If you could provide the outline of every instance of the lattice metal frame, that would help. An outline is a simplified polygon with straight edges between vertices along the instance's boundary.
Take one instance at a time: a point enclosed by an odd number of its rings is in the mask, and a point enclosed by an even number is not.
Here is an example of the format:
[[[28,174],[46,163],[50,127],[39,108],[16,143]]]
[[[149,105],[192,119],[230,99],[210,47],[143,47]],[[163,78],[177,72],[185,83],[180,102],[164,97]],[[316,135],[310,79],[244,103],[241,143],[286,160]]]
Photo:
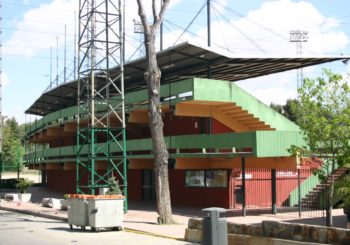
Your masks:
[[[120,180],[119,184],[123,189],[124,195],[127,196],[126,151],[125,142],[125,120],[124,87],[123,29],[122,10],[121,0],[79,0],[79,31],[78,44],[79,48],[78,59],[78,102],[77,131],[77,147],[76,176],[77,180],[76,187],[77,193],[88,193],[95,194],[97,188],[108,187],[108,179],[113,176]],[[119,67],[119,71],[111,73],[110,68]],[[100,171],[96,170],[100,164],[107,170]],[[118,153],[112,154],[112,149],[118,149],[113,151]]]

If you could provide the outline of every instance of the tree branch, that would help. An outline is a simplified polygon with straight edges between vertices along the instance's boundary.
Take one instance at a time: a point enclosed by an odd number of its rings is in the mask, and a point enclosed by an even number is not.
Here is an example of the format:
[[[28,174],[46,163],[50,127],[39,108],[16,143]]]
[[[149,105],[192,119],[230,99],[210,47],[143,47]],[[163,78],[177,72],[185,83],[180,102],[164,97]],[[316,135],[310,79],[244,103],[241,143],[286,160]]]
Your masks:
[[[152,4],[153,18],[153,26],[155,24],[158,19],[158,17],[156,9],[156,5],[155,0],[152,0]]]
[[[164,0],[162,5],[161,8],[160,12],[157,19],[154,23],[153,26],[155,31],[156,30],[157,30],[160,25],[162,21],[167,8],[169,4],[170,0]]]
[[[143,26],[144,32],[148,34],[149,32],[149,27],[147,23],[147,18],[144,8],[142,0],[137,0],[138,6],[139,8],[138,13],[139,15]]]

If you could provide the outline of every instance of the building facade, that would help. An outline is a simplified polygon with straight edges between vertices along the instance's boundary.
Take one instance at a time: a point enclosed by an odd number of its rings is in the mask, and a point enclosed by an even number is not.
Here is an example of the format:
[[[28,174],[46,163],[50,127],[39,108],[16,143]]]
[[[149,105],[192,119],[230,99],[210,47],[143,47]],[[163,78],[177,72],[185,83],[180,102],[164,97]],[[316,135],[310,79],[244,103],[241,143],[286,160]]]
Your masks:
[[[334,59],[298,59],[298,63],[292,59],[235,59],[187,44],[158,54],[158,58],[163,74],[163,78],[160,91],[162,104],[161,108],[164,124],[164,134],[169,153],[169,176],[172,204],[204,207],[213,206],[228,208],[236,208],[242,203],[240,193],[242,186],[242,178],[249,179],[249,174],[242,175],[243,168],[252,169],[251,175],[259,175],[259,169],[277,170],[292,170],[291,174],[281,174],[276,177],[291,183],[290,187],[280,189],[276,205],[284,203],[290,198],[297,185],[296,179],[289,179],[300,166],[297,159],[289,154],[287,150],[291,145],[302,146],[304,142],[298,126],[258,100],[233,83],[225,80],[238,80],[330,61]],[[28,142],[25,157],[25,163],[29,168],[42,170],[46,177],[47,187],[53,190],[69,193],[76,192],[77,130],[76,80],[69,83],[65,83],[45,93],[27,110],[28,114],[41,115],[41,118],[31,123],[26,132]],[[128,200],[155,200],[154,188],[152,142],[148,125],[147,92],[142,79],[145,64],[144,60],[138,60],[127,66],[125,76],[126,86],[125,101],[127,122],[126,129]],[[265,206],[271,205],[271,175],[257,185],[264,186],[258,193],[250,192],[245,196],[251,199],[252,205]],[[117,145],[105,145],[106,138],[98,135],[96,144],[101,147],[111,147],[113,157],[119,154]],[[103,174],[106,170],[106,164],[102,161],[96,161],[95,170]],[[79,155],[87,154],[88,149],[83,147]],[[303,181],[307,180],[311,175],[303,175]],[[211,79],[206,79],[209,70]],[[79,125],[84,128],[84,119]],[[117,128],[118,120],[113,121]],[[265,197],[260,200],[257,196]]]

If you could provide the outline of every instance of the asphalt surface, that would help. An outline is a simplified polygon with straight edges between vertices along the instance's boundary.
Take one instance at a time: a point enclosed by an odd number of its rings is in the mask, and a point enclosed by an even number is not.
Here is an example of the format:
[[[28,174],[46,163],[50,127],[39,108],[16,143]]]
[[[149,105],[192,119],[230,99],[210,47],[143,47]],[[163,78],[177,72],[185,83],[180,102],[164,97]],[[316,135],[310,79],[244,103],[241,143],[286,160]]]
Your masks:
[[[35,244],[46,245],[79,244],[90,245],[103,244],[117,244],[138,245],[143,244],[148,245],[164,245],[162,244],[176,245],[193,244],[188,242],[169,239],[123,231],[113,231],[103,230],[99,233],[88,230],[84,231],[78,228],[71,230],[70,229],[67,223],[59,221],[32,216],[28,215],[0,210],[0,245],[10,245]]]

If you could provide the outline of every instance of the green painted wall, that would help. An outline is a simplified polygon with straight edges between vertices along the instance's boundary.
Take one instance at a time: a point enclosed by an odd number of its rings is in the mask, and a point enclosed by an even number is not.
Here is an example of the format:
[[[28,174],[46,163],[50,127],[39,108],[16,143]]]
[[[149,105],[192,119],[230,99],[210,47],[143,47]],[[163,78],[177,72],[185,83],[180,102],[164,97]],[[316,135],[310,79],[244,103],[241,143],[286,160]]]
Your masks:
[[[294,131],[298,131],[299,130],[298,126],[275,111],[268,106],[264,104],[248,93],[231,82],[216,80],[195,78],[191,78],[174,83],[163,85],[161,87],[161,97],[166,98],[173,96],[175,96],[171,103],[174,104],[179,101],[183,101],[183,98],[179,98],[179,95],[188,92],[192,92],[193,96],[185,99],[213,101],[230,102],[235,103],[252,114],[273,127],[277,130]],[[34,132],[50,125],[74,120],[77,113],[77,106],[74,106],[51,113],[36,121],[26,130],[28,134],[34,133]],[[147,101],[147,90],[145,89],[125,94],[126,111],[134,110],[139,107],[146,107],[141,103]],[[113,103],[119,103],[116,97]]]
[[[244,148],[252,148],[254,156],[261,157],[288,156],[287,148],[291,145],[303,145],[304,142],[297,126],[234,84],[229,82],[205,79],[192,78],[181,81],[161,86],[161,97],[166,98],[173,97],[171,101],[163,103],[174,103],[185,100],[197,100],[231,102],[234,103],[263,120],[273,127],[278,131],[263,131],[239,133],[234,133],[207,135],[190,135],[166,137],[165,140],[168,148],[177,149],[181,154],[181,149],[198,149],[200,153],[202,148],[221,149],[229,149],[234,147],[238,150]],[[28,136],[48,126],[69,121],[74,121],[77,111],[77,106],[63,109],[47,115],[39,120],[34,122],[27,130]],[[70,159],[75,159],[76,151],[76,146],[66,146],[66,147],[47,149],[26,155],[26,162],[45,161],[56,161],[62,157]],[[147,92],[145,89],[139,91],[131,92],[126,95],[126,106],[129,111],[139,107],[144,107],[147,100]],[[133,151],[152,150],[152,144],[151,139],[127,140],[127,151]],[[186,98],[180,98],[180,94],[188,93]],[[82,154],[87,154],[87,148],[84,146]],[[141,156],[130,153],[129,158]],[[152,158],[152,155],[147,154],[147,157]],[[205,157],[205,153],[201,156]]]
[[[257,142],[257,155],[261,157],[268,156],[286,156],[290,155],[287,150],[292,145],[302,146],[306,144],[301,134],[299,131],[257,131],[256,134],[257,134],[256,138]]]
[[[301,135],[296,132],[278,131],[258,131],[256,132],[234,133],[230,133],[210,135],[190,135],[165,137],[166,146],[170,149],[177,149],[178,155],[182,155],[182,150],[189,149],[196,149],[200,157],[207,157],[206,154],[202,154],[201,152],[203,148],[208,149],[223,150],[232,149],[234,146],[238,152],[241,148],[252,148],[252,155],[258,157],[290,156],[286,149],[289,143],[297,145],[302,141]],[[75,159],[77,150],[76,146],[66,146],[64,147],[50,148],[26,154],[24,158],[27,163],[43,162],[47,162],[49,158],[54,162],[61,158],[69,158],[69,160]],[[131,140],[127,141],[128,158],[153,158],[152,154],[138,155],[136,151],[148,151],[152,150],[152,143],[151,139],[139,139],[137,140]],[[81,149],[81,155],[87,154],[88,150],[86,145]],[[118,148],[113,142],[111,146],[115,153]],[[97,147],[107,147],[107,144],[97,144]],[[173,158],[177,156],[177,154],[172,154]],[[62,161],[68,161],[67,159],[63,159]]]
[[[193,99],[196,100],[221,101],[228,102],[232,102],[246,110],[251,114],[265,122],[269,125],[277,130],[298,131],[299,127],[294,123],[289,120],[268,106],[258,100],[253,96],[239,87],[235,84],[231,82],[216,80],[194,78],[194,94]]]
[[[320,181],[315,175],[311,175],[311,176],[301,183],[300,187],[301,193],[301,199],[305,197],[316,185],[320,183]],[[298,204],[298,188],[295,188],[289,195],[289,206],[292,207],[293,207]]]

